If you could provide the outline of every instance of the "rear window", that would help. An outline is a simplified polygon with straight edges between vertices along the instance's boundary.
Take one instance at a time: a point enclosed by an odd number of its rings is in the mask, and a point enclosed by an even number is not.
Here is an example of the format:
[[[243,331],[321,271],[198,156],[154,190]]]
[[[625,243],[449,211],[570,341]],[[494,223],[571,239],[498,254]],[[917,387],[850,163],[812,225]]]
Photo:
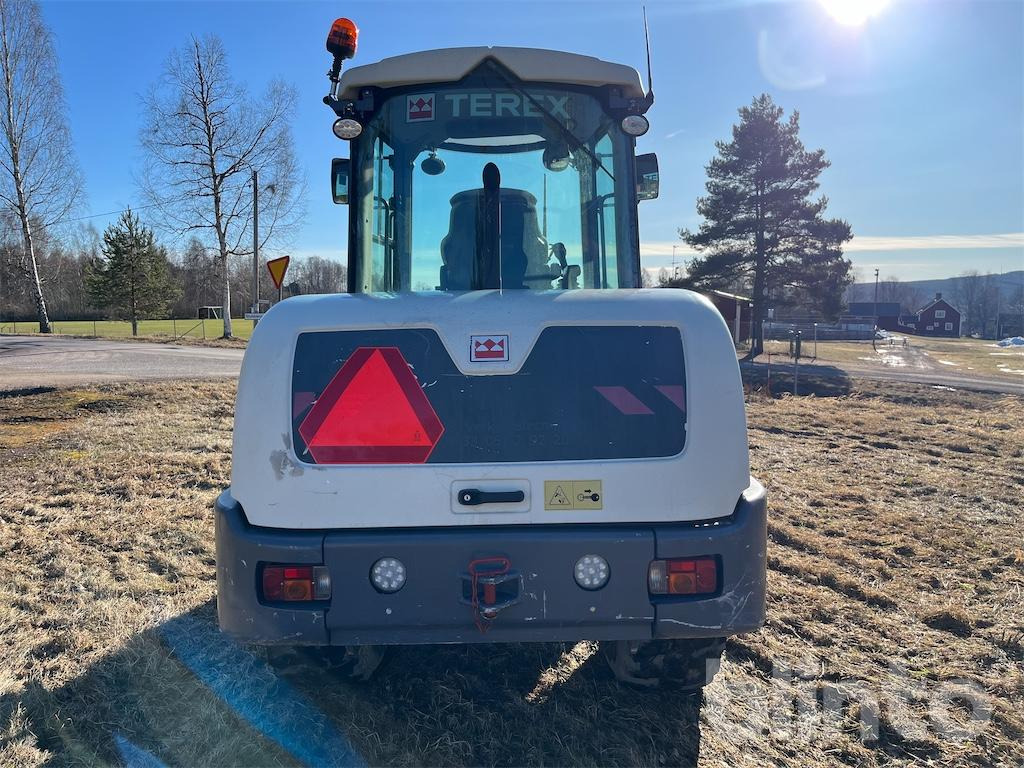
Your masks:
[[[297,338],[293,375],[293,439],[298,457],[304,462],[327,464],[376,463],[496,463],[669,457],[682,451],[685,439],[686,402],[682,342],[677,328],[653,326],[627,327],[555,327],[544,328],[522,368],[512,375],[465,375],[457,368],[434,330],[426,329],[320,332],[303,333]]]

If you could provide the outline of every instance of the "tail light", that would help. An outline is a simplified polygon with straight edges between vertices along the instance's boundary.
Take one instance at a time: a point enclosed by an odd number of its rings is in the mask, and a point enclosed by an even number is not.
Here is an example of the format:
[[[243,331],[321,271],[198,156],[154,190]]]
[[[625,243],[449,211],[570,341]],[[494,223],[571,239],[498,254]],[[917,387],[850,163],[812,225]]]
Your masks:
[[[263,598],[268,601],[297,602],[307,602],[327,600],[331,597],[331,582],[328,570],[325,566],[291,565],[267,565],[263,567],[262,580]]]
[[[711,555],[693,558],[656,560],[650,564],[648,578],[650,594],[689,595],[703,595],[716,593],[718,586],[718,570],[717,559]]]

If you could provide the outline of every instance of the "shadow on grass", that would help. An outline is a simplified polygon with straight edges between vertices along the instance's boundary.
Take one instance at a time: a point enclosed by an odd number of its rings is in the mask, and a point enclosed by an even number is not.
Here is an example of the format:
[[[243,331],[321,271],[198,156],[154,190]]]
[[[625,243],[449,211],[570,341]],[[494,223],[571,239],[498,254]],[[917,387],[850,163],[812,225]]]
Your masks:
[[[57,391],[57,387],[40,386],[35,387],[20,388],[4,389],[0,389],[0,399],[24,397],[47,394]]]
[[[353,684],[314,663],[296,664],[279,674],[266,663],[264,651],[237,646],[217,632],[213,600],[134,638],[63,686],[50,689],[34,682],[18,692],[0,695],[0,726],[20,710],[37,745],[50,753],[49,765],[387,765],[427,765],[647,764],[696,765],[699,749],[700,696],[682,697],[669,691],[639,691],[620,686],[594,652],[596,644],[544,644],[404,647],[392,649],[388,663],[369,684]]]
[[[835,366],[820,364],[800,364],[797,376],[797,392],[799,396],[835,397],[849,394],[853,389],[853,383],[848,373],[844,370]],[[794,393],[794,367],[791,362],[780,364],[773,362],[770,367],[764,363],[747,363],[741,363],[741,371],[744,384],[757,391],[767,391],[770,376],[770,389],[772,396]]]

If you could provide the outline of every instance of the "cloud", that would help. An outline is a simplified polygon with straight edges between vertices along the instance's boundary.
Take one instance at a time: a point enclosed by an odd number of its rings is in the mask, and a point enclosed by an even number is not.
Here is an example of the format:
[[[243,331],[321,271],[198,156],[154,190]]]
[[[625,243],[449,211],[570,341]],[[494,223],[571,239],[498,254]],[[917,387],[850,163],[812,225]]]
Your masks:
[[[1024,248],[1024,232],[1014,233],[962,235],[861,236],[856,236],[844,246],[844,253],[854,253],[880,251],[892,252],[901,251],[936,250],[1019,249]],[[641,257],[666,266],[671,262],[674,247],[677,261],[693,258],[698,252],[680,241],[652,241],[641,243]]]
[[[1024,248],[1024,232],[1016,233],[960,235],[883,236],[857,236],[843,247],[845,252],[926,250]]]

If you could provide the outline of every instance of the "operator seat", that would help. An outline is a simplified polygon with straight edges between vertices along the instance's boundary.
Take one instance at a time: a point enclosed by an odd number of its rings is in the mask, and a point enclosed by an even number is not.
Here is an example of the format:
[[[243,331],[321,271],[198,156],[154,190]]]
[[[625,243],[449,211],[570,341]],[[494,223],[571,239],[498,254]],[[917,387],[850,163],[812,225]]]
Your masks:
[[[550,288],[553,276],[548,265],[548,249],[540,234],[536,208],[536,198],[524,189],[500,188],[501,219],[501,255],[500,286],[496,281],[498,270],[489,265],[478,263],[477,252],[477,220],[479,208],[483,203],[484,189],[463,190],[452,197],[449,231],[441,243],[440,286],[442,290],[455,291],[506,288],[545,290]]]

